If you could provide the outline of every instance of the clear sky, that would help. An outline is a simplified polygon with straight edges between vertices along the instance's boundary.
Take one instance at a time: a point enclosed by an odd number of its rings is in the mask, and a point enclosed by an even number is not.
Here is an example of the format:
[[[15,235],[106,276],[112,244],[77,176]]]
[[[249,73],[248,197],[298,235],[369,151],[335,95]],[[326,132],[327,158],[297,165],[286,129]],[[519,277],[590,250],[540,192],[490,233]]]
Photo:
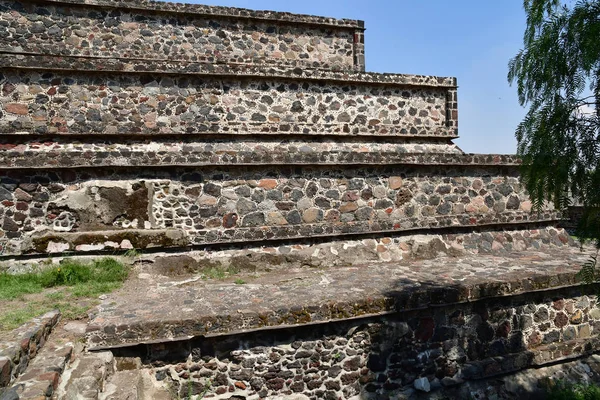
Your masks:
[[[525,17],[521,0],[490,1],[486,0],[303,0],[299,1],[279,0],[179,0],[192,3],[238,7],[260,10],[270,10],[364,20],[367,29],[365,34],[366,48],[366,65],[368,71],[447,76],[458,77],[459,93],[459,138],[456,142],[465,152],[484,153],[516,153],[515,129],[526,111],[518,105],[515,86],[510,87],[506,79],[508,62],[522,46],[522,36],[525,26]]]

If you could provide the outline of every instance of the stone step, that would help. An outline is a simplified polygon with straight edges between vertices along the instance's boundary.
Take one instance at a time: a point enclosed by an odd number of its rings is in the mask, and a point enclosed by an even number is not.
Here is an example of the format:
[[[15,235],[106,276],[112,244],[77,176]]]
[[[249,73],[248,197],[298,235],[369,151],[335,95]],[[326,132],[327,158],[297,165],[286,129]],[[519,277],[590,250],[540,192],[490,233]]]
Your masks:
[[[99,400],[171,400],[173,397],[166,387],[157,382],[151,370],[140,369],[134,370],[117,371],[108,381],[104,392],[100,394]]]
[[[457,89],[457,78],[434,76],[394,73],[363,72],[347,71],[327,71],[319,69],[303,68],[295,68],[291,70],[286,67],[239,64],[216,64],[212,63],[184,61],[172,62],[165,60],[146,60],[111,58],[105,58],[58,56],[39,54],[20,54],[0,52],[0,67],[7,68],[46,70],[126,73],[181,74],[202,77],[218,76],[224,78],[242,77],[247,78],[269,78],[292,79],[304,81],[332,81],[341,84],[364,84],[412,87],[444,87],[450,89]]]
[[[48,341],[30,364],[25,371],[14,383],[11,388],[1,395],[2,400],[14,399],[25,400],[31,400],[50,399],[54,394],[58,386],[61,375],[70,359],[73,351],[74,345],[71,343],[63,343],[59,338],[53,338],[53,340]]]
[[[468,398],[464,389],[486,388],[484,380],[494,376],[499,385],[503,379],[512,387],[511,392],[532,387],[518,388],[523,379],[537,386],[531,375],[542,378],[541,369],[594,353],[599,345],[600,313],[594,287],[579,285],[567,287],[568,273],[562,268],[556,254],[549,265],[557,262],[547,276],[533,275],[529,269],[520,271],[530,279],[526,287],[513,279],[518,268],[506,268],[500,257],[484,259],[479,267],[463,265],[462,281],[457,275],[454,286],[447,278],[448,259],[437,258],[438,264],[416,265],[421,273],[428,272],[436,281],[425,280],[423,274],[416,280],[423,300],[429,290],[433,302],[414,309],[401,305],[392,313],[365,318],[331,319],[321,325],[308,320],[310,310],[299,309],[306,299],[295,290],[281,290],[297,308],[290,307],[290,311],[306,318],[304,324],[268,327],[255,330],[214,336],[210,334],[181,342],[175,338],[133,347],[113,348],[114,354],[140,354],[157,379],[181,397],[203,395],[218,399],[290,398],[296,394],[312,399],[360,399],[403,398],[420,399],[430,392],[431,398]],[[189,308],[214,307],[218,294],[221,302],[240,301],[234,290],[222,286],[220,294],[194,285],[188,280],[179,285],[199,294],[195,304],[183,304]],[[454,303],[449,295],[452,289],[478,292],[482,297],[474,297],[468,302]],[[367,267],[365,272],[356,272],[358,281],[373,279],[380,285],[383,281]],[[262,292],[253,299],[258,305],[274,296],[269,286],[263,285]],[[362,291],[366,284],[338,287],[338,297],[345,297],[350,290]],[[327,286],[303,282],[313,296],[328,290]],[[415,276],[396,277],[388,270],[387,279],[409,284]],[[152,290],[154,301],[174,304],[171,298]],[[209,321],[216,330],[232,322],[215,317]],[[518,260],[520,264],[535,263],[533,253]],[[170,319],[164,318],[163,323],[179,329]],[[328,270],[320,275],[325,280],[332,280]],[[251,327],[252,319],[247,317],[245,328]],[[538,271],[546,270],[544,264],[537,264]],[[527,398],[509,395],[501,399]],[[287,278],[293,281],[299,277],[288,274]],[[362,295],[371,296],[372,292],[363,291]],[[132,315],[124,314],[123,319],[131,319]],[[323,311],[317,303],[313,309]],[[569,372],[569,363],[563,371]]]
[[[89,167],[191,166],[240,165],[292,165],[389,164],[418,165],[496,165],[500,164],[509,166],[521,163],[516,157],[504,155],[491,156],[475,155],[464,155],[455,145],[426,143],[420,144],[411,144],[367,142],[355,142],[343,143],[328,141],[252,141],[226,142],[207,141],[183,143],[153,142],[124,142],[112,143],[100,142],[66,143],[59,141],[46,141],[42,143],[0,143],[0,148],[6,149],[0,153],[0,164],[3,169],[41,169],[57,167],[66,168]]]
[[[61,378],[60,385],[57,390],[57,399],[72,400],[97,400],[100,394],[105,388],[105,382],[110,375],[114,373],[115,367],[114,357],[111,352],[99,352],[95,353],[81,353],[73,360],[65,371]]]
[[[394,263],[378,263],[331,269],[301,269],[234,277],[225,282],[204,280],[199,277],[181,277],[177,278],[142,274],[126,283],[123,289],[108,296],[96,310],[88,326],[87,338],[90,348],[101,349],[178,340],[186,340],[194,337],[232,334],[266,328],[297,326],[301,324],[326,322],[359,317],[388,315],[399,310],[405,311],[492,298],[510,296],[576,284],[576,275],[587,256],[578,247],[565,247],[542,251],[526,251],[509,254],[484,254],[454,258],[444,257],[426,260],[407,260]]]
[[[21,53],[38,53],[65,56],[89,56],[103,58],[107,57],[178,61],[198,61],[214,63],[251,64],[350,70],[364,70],[363,21],[330,18],[265,11],[255,11],[243,9],[142,1],[89,1],[44,0],[32,2],[22,1],[0,6],[0,20],[7,35],[2,36],[0,50]]]
[[[41,352],[50,334],[60,319],[60,312],[57,310],[53,310],[24,324],[16,329],[7,333],[0,335],[0,393],[22,374],[26,371],[28,367],[32,362]]]

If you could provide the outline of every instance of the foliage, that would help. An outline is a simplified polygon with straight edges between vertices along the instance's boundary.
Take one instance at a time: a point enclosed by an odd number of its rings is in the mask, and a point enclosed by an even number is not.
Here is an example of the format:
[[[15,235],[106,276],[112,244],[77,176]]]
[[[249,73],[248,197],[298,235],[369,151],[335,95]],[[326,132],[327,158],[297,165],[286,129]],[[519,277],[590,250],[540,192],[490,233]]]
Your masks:
[[[600,387],[594,384],[580,384],[574,385],[560,382],[549,389],[547,399],[550,400],[600,400]]]
[[[240,273],[240,270],[237,268],[229,266],[226,269],[221,267],[214,267],[208,268],[202,271],[202,278],[206,280],[207,279],[222,280],[228,277],[234,276]]]
[[[4,307],[0,307],[0,331],[13,329],[33,318],[53,309],[59,309],[65,319],[73,319],[82,317],[95,302],[98,295],[110,292],[118,288],[127,277],[129,271],[124,265],[113,259],[105,258],[86,264],[71,260],[66,260],[56,267],[44,268],[41,272],[15,275],[0,272],[0,298]]]
[[[517,129],[518,153],[523,159],[523,178],[535,206],[539,211],[546,200],[552,202],[560,209],[565,209],[574,198],[586,208],[577,235],[592,240],[600,248],[600,39],[600,0],[588,0],[564,3],[559,0],[524,0],[524,6],[527,16],[527,24],[524,36],[524,48],[510,61],[508,78],[511,83],[516,82],[520,104],[529,107],[527,114]]]
[[[0,299],[8,300],[17,298],[26,294],[39,293],[45,288],[49,288],[59,286],[72,286],[76,287],[81,285],[100,288],[101,287],[115,287],[111,284],[122,282],[126,279],[128,272],[127,268],[119,262],[110,258],[105,258],[93,261],[91,264],[83,264],[79,262],[71,260],[65,260],[56,267],[46,268],[37,273],[33,273],[13,275],[6,273],[0,273]]]

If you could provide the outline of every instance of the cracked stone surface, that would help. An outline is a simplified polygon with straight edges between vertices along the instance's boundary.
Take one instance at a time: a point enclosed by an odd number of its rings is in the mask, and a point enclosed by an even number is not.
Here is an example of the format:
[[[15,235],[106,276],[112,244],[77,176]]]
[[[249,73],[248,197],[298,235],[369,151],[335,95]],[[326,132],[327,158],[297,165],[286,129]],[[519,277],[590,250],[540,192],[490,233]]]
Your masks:
[[[312,322],[318,322],[419,308],[437,304],[460,302],[575,284],[575,276],[587,255],[572,247],[541,252],[531,251],[502,255],[482,255],[458,258],[445,257],[436,259],[361,265],[346,268],[316,269],[301,269],[242,278],[248,282],[239,286],[232,282],[204,281],[200,278],[176,279],[142,274],[126,284],[125,288],[108,296],[98,308],[88,327],[88,342],[93,347],[101,347],[236,332],[271,326],[293,325]]]

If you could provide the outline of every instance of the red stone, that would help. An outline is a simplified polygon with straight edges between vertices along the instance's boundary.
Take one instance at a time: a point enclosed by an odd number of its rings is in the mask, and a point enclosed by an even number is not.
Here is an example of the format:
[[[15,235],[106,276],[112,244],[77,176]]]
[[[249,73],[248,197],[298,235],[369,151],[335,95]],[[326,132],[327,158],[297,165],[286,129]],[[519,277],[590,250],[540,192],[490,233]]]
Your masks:
[[[57,91],[56,87],[51,87],[47,92],[48,95],[52,96],[56,94],[57,92]]]
[[[276,188],[278,183],[276,179],[263,179],[259,181],[259,187],[268,189],[272,189]]]
[[[428,317],[420,319],[419,324],[414,334],[416,339],[423,342],[429,341],[433,337],[435,325],[433,318]]]
[[[236,383],[235,381],[235,387],[239,388],[237,389],[245,390],[247,386],[242,382],[241,381],[237,381]]]
[[[218,387],[215,391],[216,394],[219,395],[225,394],[227,391],[227,387],[220,386],[222,387]]]
[[[28,208],[28,204],[24,202],[18,202],[16,205],[16,209],[22,211],[26,211]]]
[[[29,111],[28,105],[26,104],[14,103],[10,103],[5,106],[5,111],[9,112],[9,113],[21,115],[27,115]]]
[[[511,326],[509,321],[506,321],[501,324],[500,324],[496,330],[496,336],[498,337],[507,338],[511,330]]]
[[[223,226],[226,228],[231,228],[235,227],[237,222],[238,218],[237,214],[233,213],[227,213],[223,218]]]
[[[554,320],[554,323],[556,327],[561,328],[565,326],[569,323],[569,319],[567,315],[565,313],[561,312],[558,312]]]
[[[540,332],[534,332],[529,336],[528,341],[529,347],[534,347],[539,345],[542,341],[542,336]]]
[[[56,372],[50,372],[39,375],[38,378],[39,380],[48,381],[52,384],[53,388],[56,389],[58,385],[60,375],[59,373],[55,371]]]
[[[351,191],[353,192],[345,192],[342,198],[342,201],[347,202],[353,202],[358,200],[359,199],[359,195],[357,192]]]
[[[564,299],[560,299],[553,302],[553,308],[556,310],[562,310],[564,307]]]
[[[10,383],[11,377],[11,361],[7,358],[0,358],[0,387],[6,387]]]
[[[8,83],[7,83],[3,86],[2,93],[5,96],[7,96],[14,91],[15,87],[15,85]]]

